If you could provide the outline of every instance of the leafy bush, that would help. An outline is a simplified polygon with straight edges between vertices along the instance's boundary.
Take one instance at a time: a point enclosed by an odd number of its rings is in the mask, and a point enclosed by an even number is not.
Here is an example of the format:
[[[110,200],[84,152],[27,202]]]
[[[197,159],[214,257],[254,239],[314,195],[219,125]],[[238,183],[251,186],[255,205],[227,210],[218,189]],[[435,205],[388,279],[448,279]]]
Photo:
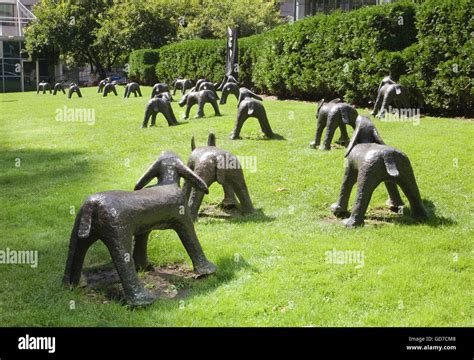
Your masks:
[[[242,85],[263,93],[274,94],[281,98],[296,98],[314,100],[341,97],[345,100],[360,106],[365,106],[375,99],[379,81],[388,74],[408,88],[414,105],[423,106],[429,112],[443,114],[473,115],[474,111],[474,99],[472,87],[473,71],[471,62],[474,57],[472,0],[429,0],[420,5],[404,2],[367,7],[348,12],[337,11],[329,15],[321,14],[290,24],[285,24],[265,33],[239,39],[239,79]],[[178,77],[198,78],[206,77],[213,81],[221,81],[225,70],[225,40],[189,40],[165,46],[159,50],[159,61],[156,65],[156,75],[160,81],[170,82]]]
[[[128,76],[144,84],[153,85],[157,80],[155,73],[155,66],[159,59],[159,50],[153,49],[141,49],[131,52],[129,59],[129,71]]]

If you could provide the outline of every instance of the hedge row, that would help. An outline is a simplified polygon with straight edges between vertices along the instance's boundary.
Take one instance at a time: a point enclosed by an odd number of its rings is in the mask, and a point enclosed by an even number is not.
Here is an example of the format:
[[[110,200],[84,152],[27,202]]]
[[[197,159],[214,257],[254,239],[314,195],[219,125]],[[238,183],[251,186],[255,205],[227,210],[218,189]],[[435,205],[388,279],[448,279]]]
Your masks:
[[[140,82],[143,84],[152,85],[157,81],[155,66],[159,60],[159,56],[160,50],[156,49],[140,49],[132,52],[129,57],[129,70],[128,75],[130,78]]]
[[[472,115],[474,111],[472,85],[473,29],[472,0],[429,0],[421,5],[400,2],[378,6],[372,6],[349,12],[335,12],[329,15],[320,14],[294,23],[284,25],[264,34],[239,39],[239,79],[244,85],[263,93],[274,94],[281,98],[296,98],[314,100],[325,98],[343,97],[345,101],[364,107],[374,100],[380,79],[390,73],[410,90],[414,102],[413,106],[424,106],[426,111],[454,115]],[[221,40],[191,40],[165,46],[159,49],[159,60],[155,68],[155,76],[162,81],[169,82],[179,76],[194,78],[206,77],[213,81],[219,81],[224,73],[225,42]],[[146,82],[150,82],[150,78],[143,78]],[[135,71],[141,74],[146,71]]]

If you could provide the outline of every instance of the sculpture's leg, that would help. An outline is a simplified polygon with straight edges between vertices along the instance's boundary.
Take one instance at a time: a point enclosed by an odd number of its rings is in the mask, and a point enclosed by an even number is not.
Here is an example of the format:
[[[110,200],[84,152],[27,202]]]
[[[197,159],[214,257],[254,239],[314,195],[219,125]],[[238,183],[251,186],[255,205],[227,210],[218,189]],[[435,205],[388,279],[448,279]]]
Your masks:
[[[325,137],[323,144],[323,146],[321,150],[330,150],[331,148],[331,142],[333,138],[334,134],[339,122],[338,119],[332,119],[334,120],[329,119],[327,123],[327,125]]]
[[[50,86],[48,89],[51,95],[52,91],[51,87]]]
[[[228,98],[228,93],[227,91],[223,91],[221,95],[220,103],[221,105],[226,104],[227,96]]]
[[[137,274],[134,261],[132,255],[132,234],[122,232],[125,230],[121,229],[120,230],[108,235],[106,240],[104,240],[112,258],[117,271],[119,275],[124,292],[127,299],[130,304],[136,306],[151,304],[154,300],[150,293],[146,290],[140,281]]]
[[[255,211],[248,190],[247,186],[243,177],[243,173],[237,177],[231,177],[228,182],[231,184],[232,188],[235,192],[236,195],[239,200],[241,207],[241,211],[245,213],[251,213]],[[240,169],[241,173],[243,171]]]
[[[61,90],[63,94],[67,94],[66,93],[63,87],[61,87]]]
[[[321,118],[321,119],[318,118],[316,131],[314,140],[310,145],[311,148],[316,149],[320,146],[321,139],[323,131],[326,125],[326,120]]]
[[[386,181],[385,186],[389,195],[389,198],[386,203],[390,208],[391,211],[397,213],[401,210],[400,209],[404,204],[403,200],[402,200],[396,184],[395,183],[390,181]]]
[[[171,95],[176,95],[176,91],[177,87],[176,82],[173,89],[173,94]]]
[[[113,93],[116,95],[114,96],[118,96],[118,94],[116,88],[113,88]]]
[[[336,142],[343,146],[347,147],[350,141],[350,139],[348,135],[347,130],[345,123],[341,121],[339,127],[341,134],[339,140]]]
[[[189,101],[189,98],[186,105],[185,116],[184,114],[184,119],[188,119],[189,117],[190,111],[192,107],[192,105]]]
[[[383,97],[382,92],[383,91],[379,91],[377,95],[376,101],[374,105],[373,111],[370,114],[373,116],[377,115],[378,111],[379,112],[382,102]]]
[[[181,222],[175,226],[175,230],[180,238],[193,264],[194,270],[197,274],[205,275],[214,273],[217,269],[215,265],[208,261],[203,251],[195,232],[194,226],[191,218],[189,213],[184,215]]]
[[[38,95],[40,91],[40,87],[38,87],[37,89],[37,93]]]
[[[144,233],[135,235],[135,243],[133,253],[134,262],[137,269],[146,270],[151,269],[152,265],[147,256],[147,248],[148,240],[150,232],[146,232]]]
[[[162,112],[164,116],[167,121],[169,126],[173,126],[177,124],[175,117],[174,119],[174,114],[171,113],[170,110],[172,111],[173,110],[169,108],[171,107],[166,107],[168,108],[164,108]]]
[[[154,127],[156,126],[156,118],[158,113],[157,112],[153,112],[151,116],[151,125],[149,126]]]
[[[66,267],[63,279],[63,284],[67,286],[71,285],[75,286],[79,284],[83,265],[85,256],[89,248],[97,239],[97,238],[90,236],[86,238],[78,238],[77,233],[79,225],[79,220],[82,213],[79,213],[76,220],[71,236],[68,257]]]
[[[232,131],[230,139],[234,140],[239,138],[242,127],[244,123],[248,118],[248,116],[245,112],[247,111],[241,111],[243,112],[239,112],[233,131]]]
[[[227,183],[222,184],[222,185],[224,192],[224,198],[222,201],[219,205],[221,207],[225,209],[229,209],[236,208],[237,206],[237,200],[232,186],[228,183]]]
[[[352,189],[357,180],[358,171],[347,166],[346,166],[341,187],[340,189],[338,201],[331,205],[331,210],[335,216],[344,218],[350,215],[347,210],[350,197]]]
[[[403,191],[407,198],[410,204],[411,214],[413,218],[421,220],[425,220],[428,216],[421,199],[421,196],[416,181],[415,177],[411,169],[406,169],[404,173],[400,175],[400,176],[397,182]]]
[[[186,87],[184,86],[185,85],[181,86],[181,95],[184,96],[186,91]]]
[[[53,96],[56,95],[57,91],[57,90],[56,86],[53,91]]]
[[[198,100],[198,111],[195,117],[193,118],[200,118],[204,117],[204,110],[205,100],[201,97],[199,97]]]
[[[78,87],[77,91],[78,97],[81,98],[82,98],[82,95],[80,90]]]
[[[257,118],[259,122],[261,129],[261,131],[267,136],[265,137],[271,138],[275,135],[274,134],[271,128],[266,112],[264,108],[262,108],[262,112],[259,114],[258,114]]]
[[[46,92],[46,87],[43,87],[43,94],[47,93]]]
[[[372,177],[369,171],[360,170],[357,181],[358,185],[357,193],[354,205],[352,209],[351,216],[342,222],[348,227],[364,226],[364,218],[373,192],[380,182],[379,178]]]
[[[141,97],[142,97],[141,89],[139,88],[138,87],[137,92],[140,98]]]
[[[221,114],[219,108],[219,107],[216,100],[211,100],[211,104],[215,112],[215,116],[221,116]]]
[[[128,88],[125,88],[124,94],[124,98],[128,98],[129,97],[128,94],[129,93]]]
[[[379,118],[383,118],[384,117],[387,110],[388,98],[387,100],[388,96],[387,94],[383,99],[380,112],[378,116]]]

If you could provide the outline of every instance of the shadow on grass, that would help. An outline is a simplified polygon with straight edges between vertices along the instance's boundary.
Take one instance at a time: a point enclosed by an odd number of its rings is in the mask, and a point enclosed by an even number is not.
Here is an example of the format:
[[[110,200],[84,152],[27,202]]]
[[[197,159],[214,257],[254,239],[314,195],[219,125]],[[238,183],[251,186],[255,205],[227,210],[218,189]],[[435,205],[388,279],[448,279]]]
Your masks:
[[[244,269],[248,269],[253,272],[257,270],[246,262],[242,257],[236,258],[219,258],[216,263],[218,269],[215,274],[207,276],[198,276],[184,264],[171,264],[160,266],[155,266],[152,270],[139,273],[140,280],[143,282],[145,287],[156,297],[157,301],[162,300],[179,300],[196,296],[211,292],[220,286],[234,279],[237,271]],[[83,281],[81,286],[86,289],[86,295],[94,301],[102,303],[106,303],[109,301],[115,301],[126,306],[126,302],[118,274],[111,262],[107,264],[91,267],[83,270]]]
[[[254,213],[246,214],[242,214],[238,208],[225,209],[217,205],[207,205],[202,208],[199,213],[199,218],[218,219],[224,219],[229,222],[239,223],[254,222],[270,222],[275,220],[276,218],[271,216],[267,216],[262,209],[255,209]]]
[[[20,190],[28,189],[36,192],[39,196],[49,187],[55,183],[76,182],[89,175],[89,164],[86,158],[79,158],[85,154],[77,151],[60,151],[52,149],[28,149],[8,150],[0,149],[0,167],[2,175],[0,177],[0,186],[5,189]]]
[[[427,225],[431,227],[448,226],[456,225],[456,221],[452,219],[436,215],[436,208],[434,203],[429,200],[422,200],[428,215],[427,221],[419,221],[411,217],[411,211],[409,207],[405,207],[402,215],[392,212],[387,208],[376,208],[369,211],[366,215],[366,222],[376,225],[381,225],[385,223],[390,223],[404,225]]]

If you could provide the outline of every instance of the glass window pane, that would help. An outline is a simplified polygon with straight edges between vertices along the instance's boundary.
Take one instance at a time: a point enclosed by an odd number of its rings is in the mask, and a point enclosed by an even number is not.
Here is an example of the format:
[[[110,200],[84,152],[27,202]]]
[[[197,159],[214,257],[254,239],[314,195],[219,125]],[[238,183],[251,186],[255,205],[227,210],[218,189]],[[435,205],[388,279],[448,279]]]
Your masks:
[[[17,41],[4,41],[3,44],[3,56],[6,58],[19,58],[20,56],[20,49],[19,42]]]

